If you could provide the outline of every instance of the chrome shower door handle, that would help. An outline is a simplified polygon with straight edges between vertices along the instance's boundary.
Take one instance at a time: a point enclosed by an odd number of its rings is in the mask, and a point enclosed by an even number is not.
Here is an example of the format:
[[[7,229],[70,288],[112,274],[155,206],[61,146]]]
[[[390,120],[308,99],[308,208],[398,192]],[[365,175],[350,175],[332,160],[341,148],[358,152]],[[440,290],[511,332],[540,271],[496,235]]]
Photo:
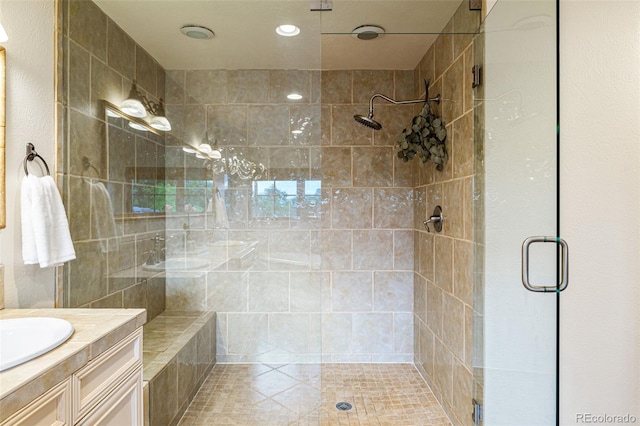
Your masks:
[[[566,289],[568,285],[569,275],[569,248],[567,242],[561,238],[555,237],[541,236],[539,237],[530,237],[524,240],[522,247],[522,283],[527,290],[534,292],[560,292]],[[554,243],[560,246],[561,250],[561,269],[560,282],[553,286],[539,286],[531,284],[529,274],[529,248],[534,243]]]

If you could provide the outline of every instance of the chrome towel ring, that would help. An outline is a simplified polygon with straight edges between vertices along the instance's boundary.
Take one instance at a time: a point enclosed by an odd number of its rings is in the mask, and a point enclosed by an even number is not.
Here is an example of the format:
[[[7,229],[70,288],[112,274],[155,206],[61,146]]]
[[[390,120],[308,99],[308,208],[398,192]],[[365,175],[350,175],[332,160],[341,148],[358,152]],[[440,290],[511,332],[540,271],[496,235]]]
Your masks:
[[[31,143],[26,143],[26,155],[23,162],[24,167],[25,175],[29,175],[27,164],[28,161],[32,161],[36,158],[40,159],[44,166],[48,175],[50,176],[50,171],[48,166],[46,162],[43,157],[39,155],[35,149],[34,145]]]

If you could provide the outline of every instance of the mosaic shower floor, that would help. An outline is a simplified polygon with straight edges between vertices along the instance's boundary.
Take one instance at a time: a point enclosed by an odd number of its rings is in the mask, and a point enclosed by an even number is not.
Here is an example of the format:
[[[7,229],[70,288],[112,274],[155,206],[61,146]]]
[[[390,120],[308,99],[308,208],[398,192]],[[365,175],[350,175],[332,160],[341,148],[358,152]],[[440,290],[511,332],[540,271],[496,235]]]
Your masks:
[[[256,364],[217,364],[213,369],[179,423],[182,426],[221,425],[263,426],[304,425],[431,426],[451,425],[438,402],[413,365],[407,364],[292,364],[278,365]],[[336,404],[343,401],[348,402],[354,406],[350,411],[338,411]]]

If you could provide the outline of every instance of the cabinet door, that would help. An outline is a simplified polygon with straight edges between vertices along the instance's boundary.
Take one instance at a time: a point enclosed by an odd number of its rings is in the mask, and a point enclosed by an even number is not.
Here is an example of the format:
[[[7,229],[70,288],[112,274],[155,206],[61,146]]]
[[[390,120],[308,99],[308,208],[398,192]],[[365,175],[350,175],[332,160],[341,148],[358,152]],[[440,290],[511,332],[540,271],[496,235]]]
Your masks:
[[[87,416],[77,423],[78,425],[107,426],[143,426],[142,387],[142,369],[140,368],[132,374],[112,393],[97,405]]]
[[[29,426],[58,426],[71,425],[71,381],[68,379],[57,385],[25,407],[10,418],[3,422],[1,426],[12,426],[16,425]]]
[[[75,419],[80,419],[88,413],[105,397],[115,390],[118,384],[133,371],[139,368],[142,364],[142,328],[140,328],[78,371],[73,375]]]

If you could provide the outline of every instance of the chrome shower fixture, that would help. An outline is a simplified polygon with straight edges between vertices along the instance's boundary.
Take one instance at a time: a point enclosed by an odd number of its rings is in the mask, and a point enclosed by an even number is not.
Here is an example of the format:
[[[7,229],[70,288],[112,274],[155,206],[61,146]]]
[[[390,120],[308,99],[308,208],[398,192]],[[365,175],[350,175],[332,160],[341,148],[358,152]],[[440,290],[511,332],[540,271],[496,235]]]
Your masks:
[[[429,82],[425,79],[425,98],[423,99],[401,101],[397,101],[382,94],[377,93],[372,96],[369,103],[369,113],[367,117],[359,114],[354,115],[354,119],[359,123],[367,127],[377,130],[382,129],[382,125],[377,121],[373,119],[374,115],[373,106],[374,99],[378,97],[383,99],[391,103],[399,105],[402,104],[408,104],[433,102],[440,103],[441,98],[440,94],[432,98],[429,98]]]

